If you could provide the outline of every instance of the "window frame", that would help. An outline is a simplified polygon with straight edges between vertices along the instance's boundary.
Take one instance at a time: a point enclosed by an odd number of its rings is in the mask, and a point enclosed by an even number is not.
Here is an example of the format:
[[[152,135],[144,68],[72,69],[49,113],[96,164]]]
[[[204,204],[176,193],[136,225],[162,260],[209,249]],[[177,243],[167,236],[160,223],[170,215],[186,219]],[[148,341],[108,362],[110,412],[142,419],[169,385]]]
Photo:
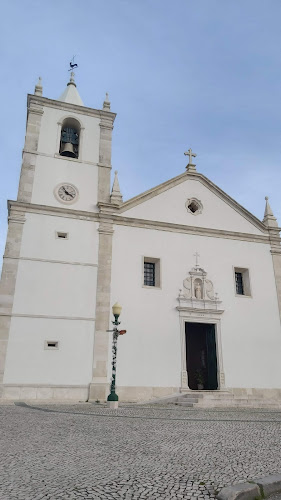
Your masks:
[[[143,256],[142,259],[142,287],[148,289],[161,289],[162,287],[161,282],[162,284],[161,277],[161,271],[160,258],[151,257]],[[145,263],[151,264],[155,264],[155,285],[146,285],[144,281],[145,276],[144,267]]]
[[[252,298],[252,291],[249,268],[234,266],[233,269],[234,288],[235,292],[235,297],[239,297]],[[237,293],[236,282],[236,273],[241,273],[242,277],[242,281],[243,289],[244,293],[242,294]]]

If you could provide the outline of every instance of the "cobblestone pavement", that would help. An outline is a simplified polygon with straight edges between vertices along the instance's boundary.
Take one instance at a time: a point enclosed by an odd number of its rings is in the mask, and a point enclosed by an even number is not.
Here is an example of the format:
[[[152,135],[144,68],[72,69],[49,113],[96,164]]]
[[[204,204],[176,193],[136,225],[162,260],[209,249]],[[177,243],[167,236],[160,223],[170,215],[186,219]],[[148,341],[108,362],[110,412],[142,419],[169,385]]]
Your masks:
[[[53,405],[33,403],[29,405],[20,404],[0,407],[1,436],[0,441],[0,500],[151,499],[205,499],[214,498],[216,493],[224,486],[274,473],[281,473],[281,412],[272,410],[201,410],[178,407],[169,408],[159,407],[127,406],[112,410],[97,404]]]

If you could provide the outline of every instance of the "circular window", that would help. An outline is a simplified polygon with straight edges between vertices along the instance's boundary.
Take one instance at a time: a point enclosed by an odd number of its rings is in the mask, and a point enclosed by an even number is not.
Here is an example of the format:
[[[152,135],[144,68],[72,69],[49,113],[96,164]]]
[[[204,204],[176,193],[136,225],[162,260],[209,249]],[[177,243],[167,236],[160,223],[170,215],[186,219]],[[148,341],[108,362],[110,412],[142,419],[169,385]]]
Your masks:
[[[194,215],[198,215],[198,214],[202,213],[203,207],[201,201],[195,198],[190,198],[189,200],[188,198],[185,204],[188,213],[190,213]]]

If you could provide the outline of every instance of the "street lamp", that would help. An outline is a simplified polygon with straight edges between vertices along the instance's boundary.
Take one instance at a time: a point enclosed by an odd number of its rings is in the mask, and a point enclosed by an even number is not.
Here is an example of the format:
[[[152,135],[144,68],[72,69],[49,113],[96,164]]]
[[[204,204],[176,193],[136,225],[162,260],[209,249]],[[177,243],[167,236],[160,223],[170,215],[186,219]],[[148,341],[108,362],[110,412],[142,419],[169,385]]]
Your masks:
[[[118,396],[115,391],[116,379],[116,370],[117,348],[117,342],[119,335],[122,335],[126,333],[126,330],[121,330],[119,331],[117,327],[120,323],[118,320],[121,313],[122,308],[119,303],[115,303],[112,308],[112,310],[115,320],[112,322],[114,326],[113,330],[108,330],[113,332],[112,356],[112,377],[111,382],[110,393],[107,398],[108,406],[113,409],[118,408]]]

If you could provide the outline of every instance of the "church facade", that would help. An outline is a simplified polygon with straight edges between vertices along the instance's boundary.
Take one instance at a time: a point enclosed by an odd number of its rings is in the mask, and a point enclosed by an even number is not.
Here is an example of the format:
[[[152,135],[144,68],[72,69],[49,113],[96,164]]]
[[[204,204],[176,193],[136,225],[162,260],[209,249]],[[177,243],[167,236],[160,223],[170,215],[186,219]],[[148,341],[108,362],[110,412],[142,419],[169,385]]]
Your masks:
[[[221,391],[281,398],[281,249],[278,225],[267,200],[263,222],[259,220],[196,170],[194,154],[189,149],[187,169],[180,175],[127,201],[123,201],[116,172],[111,190],[111,141],[115,114],[111,112],[107,95],[101,110],[84,107],[72,75],[59,101],[43,97],[41,81],[36,85],[34,95],[29,95],[25,145],[17,200],[8,202],[9,222],[0,289],[0,367],[1,397],[9,399],[54,399],[104,401],[108,395],[111,375],[112,316],[111,307],[117,300],[122,306],[121,325],[128,333],[118,339],[117,390],[120,401],[141,401],[187,391]]]

